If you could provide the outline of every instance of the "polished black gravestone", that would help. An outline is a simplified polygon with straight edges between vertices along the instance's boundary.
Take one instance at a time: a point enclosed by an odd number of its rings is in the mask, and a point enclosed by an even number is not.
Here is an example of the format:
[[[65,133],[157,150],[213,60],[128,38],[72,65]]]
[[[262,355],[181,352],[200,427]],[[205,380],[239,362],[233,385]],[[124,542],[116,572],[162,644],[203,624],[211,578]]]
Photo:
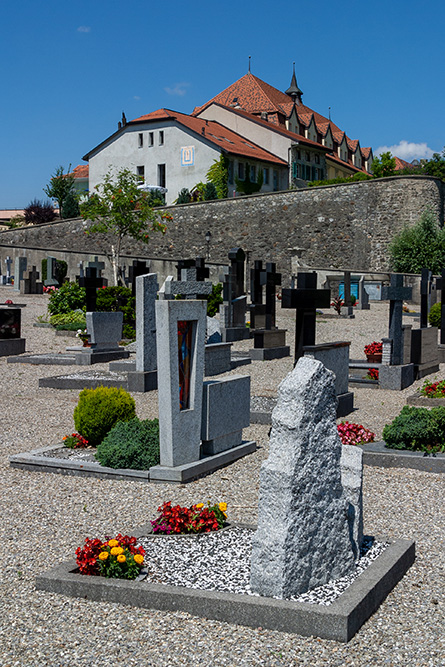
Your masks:
[[[267,263],[264,271],[261,267],[256,263],[253,278],[257,282],[256,270],[259,274],[259,291],[265,286],[265,298],[263,327],[257,327],[258,318],[255,317],[255,327],[253,330],[254,348],[249,351],[250,356],[252,360],[270,360],[289,356],[290,350],[289,346],[286,346],[286,330],[276,328],[276,287],[281,285],[281,274],[276,272],[276,263]],[[260,294],[257,290],[256,298],[260,298]],[[255,307],[250,311],[255,313]],[[252,320],[251,322],[251,332],[252,330]]]
[[[296,310],[295,341],[295,364],[304,354],[304,347],[310,345],[315,345],[316,339],[316,312],[317,308],[329,308],[330,304],[330,289],[317,289],[317,275],[315,271],[310,273],[299,273],[297,277],[297,289],[286,288],[282,290],[282,308],[291,308]]]
[[[104,279],[98,275],[97,268],[88,266],[85,270],[85,276],[79,278],[79,286],[85,288],[86,296],[86,312],[94,312],[96,308],[97,289],[104,287]]]
[[[0,356],[18,355],[25,352],[25,339],[21,337],[21,312],[20,308],[0,307]]]

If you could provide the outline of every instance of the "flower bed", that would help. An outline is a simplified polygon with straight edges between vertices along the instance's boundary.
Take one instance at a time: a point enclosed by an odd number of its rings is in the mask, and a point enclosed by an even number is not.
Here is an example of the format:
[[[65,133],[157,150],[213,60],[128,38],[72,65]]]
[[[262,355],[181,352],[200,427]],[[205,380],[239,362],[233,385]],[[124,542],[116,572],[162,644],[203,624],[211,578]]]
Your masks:
[[[203,503],[194,504],[189,508],[177,505],[172,507],[170,500],[158,508],[159,516],[155,520],[151,521],[152,529],[154,534],[178,534],[199,533],[216,531],[220,529],[224,526],[227,517],[226,513],[227,503],[222,503],[210,505],[209,501],[206,508]]]
[[[346,421],[337,425],[337,428],[342,444],[349,445],[361,445],[366,443],[373,442],[375,438],[375,434],[361,425]]]
[[[433,382],[425,380],[423,385],[420,390],[419,394],[428,398],[445,398],[445,380]]]

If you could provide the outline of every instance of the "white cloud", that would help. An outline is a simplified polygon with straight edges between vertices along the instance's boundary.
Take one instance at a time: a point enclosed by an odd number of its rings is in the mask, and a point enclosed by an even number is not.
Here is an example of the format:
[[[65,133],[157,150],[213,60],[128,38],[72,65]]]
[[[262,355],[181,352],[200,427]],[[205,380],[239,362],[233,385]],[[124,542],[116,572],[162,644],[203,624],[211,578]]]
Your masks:
[[[381,155],[382,153],[390,151],[392,155],[410,162],[414,159],[419,159],[423,158],[430,159],[435,151],[428,147],[427,143],[419,143],[409,142],[405,140],[401,140],[398,145],[386,146],[381,146],[375,150],[375,155]]]
[[[135,95],[133,98],[134,100],[138,101],[142,98],[139,96]]]
[[[82,26],[84,25],[77,27],[77,31],[81,33],[88,33],[91,31],[91,27],[89,26]]]
[[[187,93],[187,88],[190,84],[186,82],[180,82],[182,83],[177,83],[172,87],[165,87],[164,90],[166,92],[170,95],[179,96],[183,96]]]

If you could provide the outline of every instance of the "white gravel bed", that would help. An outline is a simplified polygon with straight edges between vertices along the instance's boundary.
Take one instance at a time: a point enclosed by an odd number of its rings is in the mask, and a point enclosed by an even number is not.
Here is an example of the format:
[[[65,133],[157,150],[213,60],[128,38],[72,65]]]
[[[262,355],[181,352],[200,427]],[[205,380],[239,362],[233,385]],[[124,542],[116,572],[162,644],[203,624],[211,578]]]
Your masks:
[[[152,583],[239,594],[258,595],[250,589],[250,570],[253,530],[245,528],[235,528],[198,535],[155,535],[142,537],[138,542],[145,550],[145,567],[149,572],[143,581]],[[363,554],[356,564],[354,571],[349,575],[315,588],[303,594],[288,598],[295,601],[328,606],[342,594],[368,566],[373,561],[384,551],[388,543],[373,543],[368,540],[364,543]]]
[[[206,667],[292,667],[297,665],[337,667],[443,667],[445,663],[445,527],[444,523],[445,485],[444,476],[411,470],[364,467],[364,533],[391,538],[407,538],[416,540],[416,562],[376,612],[348,644],[201,619],[185,613],[170,613],[134,608],[108,602],[92,602],[34,590],[35,576],[54,565],[73,558],[75,550],[88,537],[102,537],[146,524],[165,500],[187,506],[197,502],[227,502],[229,522],[255,525],[257,518],[259,468],[267,453],[269,425],[254,425],[244,431],[244,438],[256,440],[260,447],[256,452],[215,473],[184,486],[77,477],[10,469],[8,456],[55,444],[74,431],[73,412],[80,391],[38,388],[38,379],[60,374],[60,367],[10,364],[0,357],[1,388],[0,399],[0,541],[2,558],[0,572],[0,667],[103,667],[104,662],[132,667],[175,667],[180,665]],[[371,303],[371,311],[358,311],[354,320],[330,319],[317,323],[317,342],[352,340],[351,357],[363,357],[363,346],[387,334],[388,306]],[[354,387],[355,412],[347,418],[373,430],[379,439],[384,425],[401,411],[407,396],[424,383],[422,379],[401,393]],[[73,339],[56,336],[53,330],[31,326],[37,316],[46,314],[47,295],[19,295],[0,285],[0,303],[7,298],[28,303],[21,313],[27,353],[63,352]],[[251,375],[253,396],[275,396],[278,384],[292,368],[292,358],[241,366],[232,372]],[[157,391],[134,395],[137,415],[141,419],[157,417]],[[278,325],[292,333],[295,313],[278,308]],[[251,341],[235,343],[235,350],[249,350]],[[445,379],[445,364],[436,376]],[[65,367],[68,372],[77,372],[77,367]],[[105,363],[98,370],[109,370]]]

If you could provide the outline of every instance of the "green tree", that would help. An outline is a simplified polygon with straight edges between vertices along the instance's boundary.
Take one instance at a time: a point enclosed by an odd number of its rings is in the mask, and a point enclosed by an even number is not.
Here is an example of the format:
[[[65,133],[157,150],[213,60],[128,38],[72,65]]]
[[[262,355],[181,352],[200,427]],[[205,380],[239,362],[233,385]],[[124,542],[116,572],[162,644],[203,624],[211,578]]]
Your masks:
[[[389,150],[388,152],[382,153],[379,157],[375,157],[372,163],[372,167],[371,169],[374,177],[377,178],[393,176],[395,173],[396,163],[395,156],[394,158]]]
[[[256,193],[260,191],[263,184],[263,170],[259,169],[257,180],[252,182],[250,179],[250,166],[246,164],[246,176],[243,182],[235,177],[236,188],[238,192],[243,194],[248,195]]]
[[[189,190],[186,188],[182,188],[180,192],[178,193],[178,197],[175,203],[176,204],[181,204],[190,203],[191,199],[191,195]]]
[[[445,266],[445,229],[439,227],[437,216],[428,208],[421,216],[418,222],[412,226],[406,226],[394,237],[389,246],[390,263],[392,270],[402,273],[420,273],[422,268],[427,268],[438,275]]]
[[[121,169],[114,179],[110,172],[104,177],[104,181],[96,186],[96,192],[92,194],[88,200],[80,205],[80,212],[85,221],[89,219],[92,223],[86,231],[87,234],[101,234],[105,253],[112,266],[115,286],[123,282],[119,267],[122,243],[126,236],[138,241],[148,244],[150,231],[159,231],[165,234],[166,228],[165,221],[171,221],[173,217],[162,211],[154,211],[151,205],[149,194],[138,188],[139,178],[128,169]]]
[[[61,216],[63,219],[74,218],[79,216],[79,207],[78,198],[74,190],[70,190],[66,196],[63,203]]]
[[[213,163],[206,174],[207,181],[214,184],[217,194],[218,199],[228,198],[228,170],[229,160],[225,154],[221,153],[220,158]]]
[[[211,182],[207,182],[205,185],[204,196],[204,200],[208,201],[218,199],[217,191],[215,185]]]
[[[62,213],[64,202],[68,195],[74,188],[74,177],[69,174],[71,166],[70,164],[67,172],[65,175],[63,166],[59,166],[56,170],[54,175],[51,176],[50,182],[43,190],[47,196],[56,201],[59,211],[60,217],[62,217]]]
[[[432,176],[439,178],[445,182],[445,147],[441,153],[434,153],[431,159],[423,164],[423,173]]]

